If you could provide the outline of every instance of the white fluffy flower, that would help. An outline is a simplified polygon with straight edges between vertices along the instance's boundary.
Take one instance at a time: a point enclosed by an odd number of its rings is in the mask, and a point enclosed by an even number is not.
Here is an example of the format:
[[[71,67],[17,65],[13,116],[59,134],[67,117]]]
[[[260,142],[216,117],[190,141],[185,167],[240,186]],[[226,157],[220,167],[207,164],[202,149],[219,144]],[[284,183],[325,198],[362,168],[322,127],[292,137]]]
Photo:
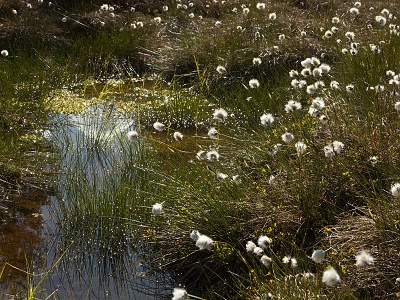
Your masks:
[[[322,281],[324,283],[328,286],[331,287],[336,285],[340,283],[341,281],[340,277],[336,270],[332,267],[331,267],[323,272]]]
[[[376,16],[375,18],[376,22],[377,22],[382,26],[384,26],[385,25],[387,21],[385,17],[381,16]]]
[[[189,298],[188,294],[186,290],[181,288],[174,288],[173,291],[173,296],[172,300],[185,300],[189,299]]]
[[[269,267],[271,265],[272,261],[272,259],[266,255],[263,255],[260,259],[263,265],[266,265],[264,266]]]
[[[267,248],[272,242],[272,240],[268,237],[269,236],[263,235],[259,237],[257,243],[261,248]]]
[[[285,111],[288,113],[292,113],[293,111],[301,109],[302,107],[301,103],[293,100],[289,100],[287,104],[285,106]]]
[[[217,120],[221,120],[223,121],[228,115],[228,114],[225,109],[221,108],[219,109],[215,109],[215,110],[213,114],[213,118]]]
[[[325,107],[325,103],[324,100],[319,97],[317,97],[313,99],[312,102],[311,106],[317,110],[321,110]]]
[[[356,265],[359,267],[364,267],[373,265],[374,261],[374,259],[369,253],[364,250],[362,251],[361,251],[355,256],[356,260]]]
[[[220,65],[216,68],[216,69],[219,74],[225,74],[227,72],[226,68]]]
[[[218,161],[220,156],[219,153],[215,150],[211,150],[206,153],[206,159],[210,161]]]
[[[323,150],[324,150],[324,153],[326,157],[331,158],[335,155],[333,147],[330,145],[326,145],[328,146],[325,146]]]
[[[228,175],[224,173],[217,173],[216,178],[219,180],[224,180],[229,177],[228,176]]]
[[[400,183],[397,182],[391,185],[391,192],[393,196],[397,198],[400,197]]]
[[[256,8],[260,10],[262,10],[266,8],[266,7],[265,3],[260,3],[260,2],[256,4]]]
[[[304,154],[307,148],[307,145],[303,142],[300,141],[296,143],[295,146],[296,150],[298,154]]]
[[[315,93],[317,89],[315,86],[316,85],[311,84],[313,85],[308,85],[306,89],[306,92],[311,95],[314,94],[315,94]]]
[[[333,150],[338,153],[339,153],[343,150],[344,146],[345,145],[341,142],[339,141],[333,141],[332,146],[333,146]]]
[[[166,127],[163,123],[159,122],[155,122],[153,125],[153,126],[155,130],[160,132],[165,130],[166,128]]]
[[[258,88],[260,85],[258,80],[256,79],[251,79],[249,82],[249,83],[250,88]]]
[[[152,208],[152,213],[155,215],[161,215],[163,211],[163,206],[162,202],[161,204],[159,203],[157,203],[153,205]]]
[[[262,256],[263,254],[264,253],[262,248],[261,247],[257,247],[257,246],[253,249],[253,253],[259,256]]]
[[[261,65],[262,61],[260,58],[253,58],[253,64],[257,66],[260,65]]]
[[[269,15],[269,20],[276,20],[277,15],[276,14],[275,12],[271,13]]]
[[[193,230],[190,234],[190,238],[194,240],[195,241],[199,240],[198,239],[201,235],[201,233],[197,230]]]
[[[324,125],[328,123],[328,120],[326,116],[325,115],[321,115],[319,118],[319,122],[323,125]]]
[[[272,114],[268,113],[266,114],[264,114],[260,117],[261,125],[265,126],[273,123],[274,122],[274,118]]]
[[[175,132],[174,132],[173,136],[176,141],[181,141],[183,138],[183,134],[177,131]]]
[[[7,50],[3,50],[2,49],[1,54],[3,57],[7,57],[9,54]]]
[[[302,64],[303,68],[311,68],[313,66],[313,62],[311,58],[306,58],[305,60],[301,61],[301,66]]]
[[[201,250],[211,250],[213,245],[213,240],[209,237],[205,235],[200,235],[197,240],[196,242],[196,246]]]
[[[283,142],[287,143],[291,143],[289,142],[293,141],[294,137],[295,136],[291,133],[287,132],[285,133],[281,136],[281,137],[283,141]]]
[[[314,262],[318,263],[322,263],[324,259],[325,255],[325,251],[321,249],[317,249],[319,250],[315,250],[312,255],[311,258]]]
[[[138,132],[136,130],[132,130],[128,132],[127,135],[126,135],[129,141],[133,141],[137,139],[138,137]]]
[[[292,268],[296,268],[298,265],[297,259],[293,257],[290,259],[291,266]]]
[[[250,241],[249,240],[246,244],[246,251],[249,252],[253,252],[256,247],[256,244],[254,242]]]
[[[400,101],[396,102],[394,106],[396,111],[400,111]]]
[[[211,127],[208,132],[207,134],[210,138],[215,139],[217,137],[218,133],[217,129],[213,127]]]

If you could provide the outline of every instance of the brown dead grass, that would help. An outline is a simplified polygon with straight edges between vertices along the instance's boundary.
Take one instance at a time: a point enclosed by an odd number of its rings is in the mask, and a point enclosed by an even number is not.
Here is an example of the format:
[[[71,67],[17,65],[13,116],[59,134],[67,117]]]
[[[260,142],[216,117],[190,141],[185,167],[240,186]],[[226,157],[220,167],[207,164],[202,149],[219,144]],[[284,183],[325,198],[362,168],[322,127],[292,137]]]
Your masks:
[[[320,243],[329,249],[327,256],[333,261],[338,261],[346,270],[343,276],[343,283],[350,287],[353,292],[358,295],[367,295],[367,293],[375,299],[389,299],[394,298],[398,288],[395,284],[396,279],[400,273],[400,237],[399,233],[393,235],[393,232],[389,234],[392,238],[388,239],[388,232],[378,229],[373,217],[368,211],[361,209],[366,214],[344,217],[335,225],[331,227],[331,232],[324,237]],[[373,266],[369,266],[364,268],[355,266],[355,255],[362,250],[369,252],[375,259]]]

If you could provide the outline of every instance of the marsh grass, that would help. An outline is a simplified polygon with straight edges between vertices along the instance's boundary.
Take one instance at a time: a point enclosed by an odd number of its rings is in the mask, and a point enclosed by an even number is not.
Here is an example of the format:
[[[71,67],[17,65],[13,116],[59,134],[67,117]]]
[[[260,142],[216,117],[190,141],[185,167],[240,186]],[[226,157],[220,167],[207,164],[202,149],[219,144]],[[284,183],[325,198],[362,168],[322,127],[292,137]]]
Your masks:
[[[133,85],[126,90],[136,92],[122,100],[117,99],[124,90],[124,85],[106,83],[97,91],[96,102],[101,104],[72,117],[64,114],[68,122],[55,135],[61,155],[60,191],[57,214],[65,241],[75,240],[79,249],[98,250],[103,257],[126,251],[127,244],[142,245],[150,252],[145,259],[154,270],[164,269],[172,271],[174,279],[210,299],[268,299],[270,294],[276,298],[376,299],[394,296],[399,244],[399,201],[389,193],[391,185],[399,179],[398,112],[393,105],[398,101],[398,85],[385,72],[391,68],[398,75],[399,39],[387,26],[381,26],[373,19],[386,5],[396,15],[399,9],[385,2],[363,1],[359,16],[348,13],[353,4],[333,0],[322,3],[318,1],[274,1],[266,3],[266,10],[257,10],[255,0],[248,4],[249,13],[245,15],[237,0],[213,4],[196,1],[186,9],[171,4],[168,12],[162,12],[162,2],[150,3],[147,11],[122,13],[122,7],[117,7],[116,14],[95,10],[80,20],[91,20],[96,33],[82,32],[62,56],[37,60],[21,59],[20,70],[33,61],[40,66],[41,81],[52,76],[53,85],[41,84],[37,92],[31,84],[19,93],[30,103],[20,109],[5,101],[5,108],[18,116],[26,111],[41,110],[43,102],[31,103],[27,100],[42,99],[54,85],[62,85],[59,70],[68,70],[66,77],[105,79],[108,75],[118,80],[127,74],[131,79],[144,70],[157,71],[172,82],[167,89],[163,83],[150,89]],[[330,72],[319,77],[297,75],[309,86],[319,80],[326,86],[316,88],[315,94],[291,85],[290,70],[302,71],[301,61],[313,55],[331,67]],[[265,267],[255,254],[246,252],[246,241],[257,241],[265,233],[273,241],[264,251],[272,260],[271,267]],[[371,250],[377,264],[364,269],[354,267],[354,253],[364,249]],[[339,273],[343,282],[336,287],[326,287],[321,280],[323,270],[332,265]],[[214,240],[212,250],[199,250],[190,236],[191,230],[198,230]],[[317,265],[309,258],[315,248],[326,249],[327,259],[322,265]],[[217,162],[197,157],[198,150],[217,150],[220,156]],[[339,16],[338,31],[330,38],[322,38],[334,16]],[[315,97],[321,97],[326,105],[313,116],[307,112]],[[344,143],[344,148],[327,158],[323,147],[332,145],[335,140]],[[344,55],[341,49],[353,47],[345,34],[348,30],[354,32],[357,50]],[[127,143],[125,132],[135,127],[141,136],[133,143]],[[276,122],[262,127],[259,119],[263,113],[272,113]],[[303,108],[289,113],[284,108],[289,99],[298,101]],[[224,108],[229,113],[224,121],[212,118],[213,109]],[[153,216],[150,209],[154,203],[163,203],[163,214]],[[297,258],[298,266],[293,268],[281,261],[287,255]],[[151,125],[156,121],[166,124],[166,132],[154,132]],[[280,135],[291,131],[296,138],[291,142],[284,143]],[[183,131],[184,141],[174,141],[171,136],[175,130]],[[219,131],[215,140],[206,136],[209,127],[214,127]],[[295,145],[300,140],[308,146],[303,153],[297,153]],[[7,99],[12,99],[12,83],[4,83]],[[19,54],[2,61],[12,73],[12,62]],[[260,87],[251,88],[249,82],[253,78],[259,81]],[[339,90],[329,87],[332,80],[339,81]],[[224,181],[216,179],[219,172],[229,175]],[[269,20],[270,12],[279,12],[277,20]],[[218,74],[217,65],[225,66],[227,73]],[[80,97],[85,99],[87,88],[84,84]],[[253,65],[253,58],[261,58],[261,65]],[[377,45],[381,51],[372,51],[369,44]],[[326,116],[326,125],[318,120],[322,114]],[[304,278],[308,271],[315,273],[315,277]],[[153,16],[161,16],[161,23],[156,23]],[[371,164],[371,156],[377,156],[377,163]],[[388,19],[388,23],[398,24],[397,19]],[[105,104],[111,99],[116,102],[115,106]],[[8,125],[14,120],[4,115]],[[354,85],[351,92],[345,89],[350,84]],[[63,59],[67,62],[53,70]],[[239,174],[240,183],[232,179]],[[117,107],[123,108],[124,114],[119,113]],[[24,82],[20,76],[15,82]]]

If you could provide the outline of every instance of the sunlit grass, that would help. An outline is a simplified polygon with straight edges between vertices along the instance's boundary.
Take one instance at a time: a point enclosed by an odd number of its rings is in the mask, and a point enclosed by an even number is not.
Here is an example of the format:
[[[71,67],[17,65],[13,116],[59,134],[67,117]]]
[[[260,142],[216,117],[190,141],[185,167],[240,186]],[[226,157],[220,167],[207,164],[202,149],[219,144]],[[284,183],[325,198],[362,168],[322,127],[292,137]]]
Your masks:
[[[101,8],[91,14],[93,30],[105,29],[88,37],[86,31],[62,56],[36,59],[19,57],[11,49],[1,62],[7,75],[17,66],[17,76],[10,83],[3,83],[5,94],[4,107],[16,117],[3,116],[8,127],[23,114],[34,116],[37,111],[52,112],[54,125],[60,124],[62,115],[66,121],[58,130],[53,130],[53,140],[61,156],[57,217],[66,241],[74,240],[83,249],[101,248],[108,254],[124,248],[135,235],[152,250],[147,262],[155,269],[172,270],[175,280],[208,299],[328,298],[369,299],[395,296],[399,242],[399,197],[391,190],[399,180],[398,106],[399,96],[399,28],[396,8],[391,6],[392,14],[383,10],[385,2],[342,3],[331,1],[321,5],[315,2],[276,1],[260,4],[254,1],[243,6],[237,1],[215,3],[175,3],[166,9],[160,4],[152,8],[150,16],[130,9],[122,16],[122,6],[112,10]],[[375,263],[355,266],[355,255],[363,250],[371,250]],[[254,253],[246,249],[249,241],[256,243],[264,235],[271,239],[270,245],[260,245]],[[325,260],[317,264],[310,258],[315,249],[325,250]],[[196,230],[202,234],[200,242],[193,240]],[[137,132],[129,140],[126,135],[132,128]],[[394,253],[390,258],[384,256],[382,243],[388,253]],[[37,83],[30,85],[25,76]],[[368,233],[359,229],[368,225]]]

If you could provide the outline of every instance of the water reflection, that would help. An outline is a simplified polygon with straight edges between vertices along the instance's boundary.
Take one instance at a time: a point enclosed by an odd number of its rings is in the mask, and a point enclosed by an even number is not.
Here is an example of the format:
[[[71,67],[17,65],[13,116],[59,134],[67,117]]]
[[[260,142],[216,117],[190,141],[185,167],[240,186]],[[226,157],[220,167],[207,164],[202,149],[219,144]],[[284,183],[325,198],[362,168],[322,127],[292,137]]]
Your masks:
[[[27,275],[24,273],[6,264],[6,263],[22,270],[26,270],[31,267],[33,263],[38,264],[42,263],[37,254],[41,248],[41,237],[43,230],[42,221],[42,217],[40,213],[41,206],[48,203],[47,196],[43,191],[31,188],[26,188],[18,193],[14,192],[4,192],[0,201],[1,205],[0,210],[0,272],[4,266],[4,270],[0,278],[0,299],[10,299],[9,295],[16,295],[27,289]]]
[[[139,139],[133,144],[126,139],[126,133],[135,126],[137,120],[119,113],[113,105],[96,105],[78,115],[60,114],[53,116],[51,131],[46,134],[61,154],[58,181],[59,193],[50,198],[52,203],[50,215],[56,216],[56,223],[49,225],[57,239],[52,246],[51,254],[47,256],[47,267],[57,263],[51,275],[43,284],[47,292],[56,291],[53,296],[59,299],[157,299],[170,294],[169,276],[158,272],[148,276],[149,268],[142,259],[142,254],[151,251],[151,247],[144,242],[142,235],[146,228],[146,218],[142,212],[146,204],[146,199],[151,188],[152,175],[148,171],[148,164],[145,142]]]

